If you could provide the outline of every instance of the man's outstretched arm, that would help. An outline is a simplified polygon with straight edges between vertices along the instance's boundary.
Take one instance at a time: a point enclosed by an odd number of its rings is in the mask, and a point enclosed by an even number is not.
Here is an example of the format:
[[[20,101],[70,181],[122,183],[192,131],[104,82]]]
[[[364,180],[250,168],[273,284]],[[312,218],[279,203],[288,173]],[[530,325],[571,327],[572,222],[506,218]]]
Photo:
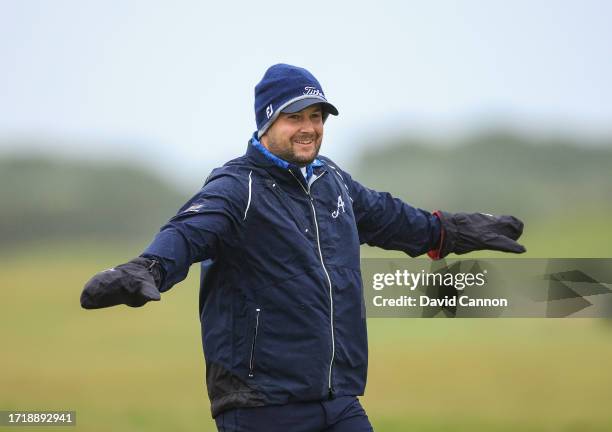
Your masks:
[[[215,257],[217,250],[224,238],[232,238],[232,231],[237,231],[241,221],[240,215],[242,206],[243,186],[238,178],[231,176],[212,177],[200,191],[180,209],[176,216],[163,226],[152,242],[140,256],[120,265],[96,274],[86,284],[81,296],[81,306],[89,310],[123,304],[133,307],[139,307],[150,301],[160,300],[160,293],[166,291],[186,277],[191,264]],[[246,188],[244,192],[246,203]]]
[[[351,194],[361,243],[365,243],[385,249],[400,250],[414,257],[426,253],[433,259],[440,259],[451,253],[462,254],[479,250],[492,250],[516,253],[525,253],[525,248],[516,242],[523,230],[523,222],[512,216],[495,216],[482,213],[452,213],[437,211],[432,213],[411,206],[385,192],[377,192],[366,187],[351,178],[347,173],[341,172]]]

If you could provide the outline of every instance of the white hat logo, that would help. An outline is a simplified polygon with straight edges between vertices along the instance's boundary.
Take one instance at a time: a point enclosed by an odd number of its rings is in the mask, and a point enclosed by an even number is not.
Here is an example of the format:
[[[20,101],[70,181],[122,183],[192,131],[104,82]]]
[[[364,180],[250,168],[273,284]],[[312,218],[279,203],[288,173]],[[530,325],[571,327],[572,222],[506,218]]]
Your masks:
[[[304,88],[304,93],[302,94],[306,95],[319,96],[324,97],[324,94],[320,90],[315,87],[309,86],[308,86]]]

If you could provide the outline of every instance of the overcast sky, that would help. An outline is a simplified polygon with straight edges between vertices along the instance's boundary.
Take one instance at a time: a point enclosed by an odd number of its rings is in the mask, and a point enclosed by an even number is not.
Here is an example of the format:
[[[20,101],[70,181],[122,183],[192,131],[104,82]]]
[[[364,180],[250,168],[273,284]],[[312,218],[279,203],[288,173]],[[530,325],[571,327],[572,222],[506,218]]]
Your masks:
[[[328,98],[341,112],[327,123],[323,152],[341,163],[352,156],[356,147],[377,145],[377,137],[407,130],[441,133],[468,130],[480,125],[504,121],[528,130],[560,128],[584,134],[606,134],[612,131],[612,1],[438,1],[366,2],[316,1],[300,2],[110,1],[48,1],[6,0],[0,1],[0,150],[26,149],[25,139],[48,152],[93,158],[137,158],[168,175],[199,184],[210,168],[242,153],[254,128],[253,88],[268,66],[282,61],[308,68],[320,80]]]

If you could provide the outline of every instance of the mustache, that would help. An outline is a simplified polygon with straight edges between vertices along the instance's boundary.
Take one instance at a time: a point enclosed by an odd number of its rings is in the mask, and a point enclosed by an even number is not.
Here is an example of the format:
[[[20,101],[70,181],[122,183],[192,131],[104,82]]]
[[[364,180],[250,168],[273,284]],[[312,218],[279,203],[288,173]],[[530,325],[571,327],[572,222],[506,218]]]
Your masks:
[[[304,135],[299,135],[293,138],[295,140],[301,141],[306,140],[313,140],[313,141],[317,139],[317,135],[315,134],[306,134]]]

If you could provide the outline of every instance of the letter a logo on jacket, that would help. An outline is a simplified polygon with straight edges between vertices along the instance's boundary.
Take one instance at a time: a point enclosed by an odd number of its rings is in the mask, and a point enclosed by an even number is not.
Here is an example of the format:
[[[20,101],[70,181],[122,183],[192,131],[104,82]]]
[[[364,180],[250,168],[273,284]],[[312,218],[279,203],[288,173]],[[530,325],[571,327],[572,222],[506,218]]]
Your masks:
[[[342,212],[345,213],[345,205],[342,199],[341,195],[339,195],[338,198],[337,204],[337,208],[336,210],[332,212],[332,216],[334,219],[338,217],[340,213],[340,208],[342,208]]]

